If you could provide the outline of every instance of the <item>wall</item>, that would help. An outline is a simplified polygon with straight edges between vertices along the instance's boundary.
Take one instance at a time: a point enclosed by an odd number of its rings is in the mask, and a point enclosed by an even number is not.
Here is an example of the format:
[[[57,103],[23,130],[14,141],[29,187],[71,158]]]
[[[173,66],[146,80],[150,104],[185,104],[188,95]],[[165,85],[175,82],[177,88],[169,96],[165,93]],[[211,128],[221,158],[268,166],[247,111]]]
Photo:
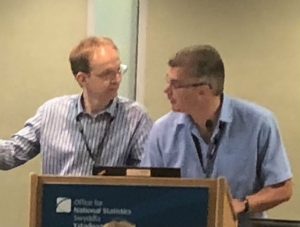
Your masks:
[[[0,130],[0,138],[5,139],[21,128],[26,120],[34,114],[38,106],[48,99],[56,96],[78,92],[79,90],[69,68],[68,57],[69,51],[78,41],[86,36],[87,0],[45,0],[41,1],[31,0],[11,0],[9,1],[0,1],[0,24],[1,30],[0,41],[1,45],[0,60],[1,81],[0,86],[1,93]],[[0,226],[17,227],[28,226],[29,209],[29,172],[40,173],[40,158],[38,157],[19,168],[9,171],[0,171],[1,186],[0,191]]]
[[[133,99],[135,99],[136,76],[136,56],[137,40],[138,6],[138,0],[89,0],[89,35],[98,35],[111,37],[117,45],[119,49],[122,62],[128,66],[128,71],[123,77],[119,92],[120,95]]]
[[[300,168],[297,162],[300,157],[299,149],[300,145],[300,128],[296,118],[300,113],[300,91],[298,87],[300,83],[300,71],[299,67],[300,53],[299,49],[300,31],[300,19],[299,15],[300,1],[296,0],[283,1],[279,0],[269,0],[265,1],[257,0],[229,0],[225,1],[211,0],[153,0],[149,1],[141,1],[145,15],[141,15],[143,30],[147,34],[142,34],[143,40],[139,40],[143,46],[139,59],[145,74],[140,80],[145,82],[138,88],[144,92],[137,99],[142,100],[155,119],[170,110],[169,104],[163,92],[168,59],[179,49],[185,46],[195,44],[210,44],[216,47],[224,59],[226,71],[225,93],[254,101],[271,109],[278,118],[282,133],[293,169],[295,190],[294,196],[290,202],[282,205],[269,212],[270,217],[299,219],[300,201]]]

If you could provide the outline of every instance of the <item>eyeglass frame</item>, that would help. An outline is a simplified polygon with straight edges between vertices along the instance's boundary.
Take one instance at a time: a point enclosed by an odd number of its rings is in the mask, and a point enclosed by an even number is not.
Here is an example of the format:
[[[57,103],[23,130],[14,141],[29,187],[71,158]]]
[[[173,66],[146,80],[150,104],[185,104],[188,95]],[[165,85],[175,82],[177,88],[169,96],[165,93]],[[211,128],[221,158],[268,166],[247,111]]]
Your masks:
[[[166,81],[169,87],[173,89],[179,89],[188,88],[202,86],[208,85],[207,86],[211,87],[211,85],[209,83],[205,82],[199,82],[195,83],[183,84],[180,85],[180,84],[177,85],[173,83],[172,85],[172,81],[178,82],[180,80],[171,80],[169,81],[167,77],[166,80]]]
[[[125,64],[120,64],[120,68],[116,71],[111,71],[113,70],[107,71],[101,72],[100,74],[96,74],[97,77],[102,79],[105,80],[111,80],[117,76],[115,75],[124,75],[128,70],[128,66]],[[93,71],[88,72],[90,73]]]

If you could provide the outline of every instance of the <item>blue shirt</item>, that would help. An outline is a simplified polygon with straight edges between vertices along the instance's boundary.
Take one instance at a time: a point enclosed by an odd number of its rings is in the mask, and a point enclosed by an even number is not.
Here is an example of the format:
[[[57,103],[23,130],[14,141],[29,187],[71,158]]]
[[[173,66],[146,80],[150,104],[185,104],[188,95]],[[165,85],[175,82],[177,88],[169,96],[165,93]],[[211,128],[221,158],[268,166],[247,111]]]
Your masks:
[[[67,175],[91,175],[93,166],[95,165],[116,166],[137,165],[140,161],[144,143],[152,126],[152,121],[142,108],[135,102],[119,97],[115,98],[111,105],[104,111],[93,117],[84,112],[80,101],[81,95],[74,95],[70,96],[59,97],[48,101],[38,109],[36,115],[27,121],[24,127],[9,140],[0,140],[0,169],[10,169],[25,163],[40,153],[42,154],[42,170],[44,174]],[[87,150],[90,149],[91,155]]]
[[[243,199],[248,195],[255,193],[266,186],[282,182],[292,177],[291,169],[279,131],[277,123],[273,115],[269,110],[252,103],[232,98],[225,95],[222,106],[218,124],[213,133],[210,143],[206,144],[201,137],[195,125],[189,116],[183,113],[171,112],[156,121],[150,133],[148,142],[146,144],[145,152],[140,166],[155,167],[174,167],[181,168],[181,176],[187,178],[212,178],[225,177],[229,183],[233,197],[239,199]],[[203,161],[203,166],[200,161],[192,135],[195,135],[201,147],[201,154]],[[206,156],[211,153],[211,160]]]

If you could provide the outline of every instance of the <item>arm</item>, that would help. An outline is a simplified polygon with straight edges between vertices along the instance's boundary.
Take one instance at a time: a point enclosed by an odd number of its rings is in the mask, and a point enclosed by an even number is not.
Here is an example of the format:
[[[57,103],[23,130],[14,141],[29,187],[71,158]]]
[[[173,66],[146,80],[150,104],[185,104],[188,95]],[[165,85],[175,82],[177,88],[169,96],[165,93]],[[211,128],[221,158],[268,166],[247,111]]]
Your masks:
[[[237,199],[233,199],[233,201],[232,201],[235,213],[238,214],[242,213],[246,211],[251,213],[260,212],[270,209],[284,202],[289,200],[291,198],[293,189],[291,179],[288,180],[274,185],[273,185],[262,188],[261,190],[256,193],[252,195],[247,196],[245,200],[243,201]]]
[[[145,167],[166,167],[163,162],[163,159],[160,146],[159,147],[159,143],[160,133],[159,132],[163,131],[158,126],[157,128],[155,123],[151,130],[148,138],[145,144],[144,148],[144,152],[142,156],[142,160],[141,161],[140,166]]]
[[[141,158],[144,152],[144,145],[147,139],[153,123],[149,116],[145,113],[143,112],[138,122],[130,143],[130,152],[127,162],[126,160],[126,165],[133,166],[138,166],[141,160]]]
[[[253,194],[247,195],[243,201],[238,200],[234,200],[233,203],[234,208],[237,214],[246,211],[253,213],[261,212],[272,208],[290,199],[292,195],[292,175],[289,162],[287,156],[280,134],[278,125],[273,115],[271,115],[264,120],[264,124],[262,124],[260,134],[258,141],[258,150],[257,175],[259,182],[264,186],[255,193]]]
[[[41,111],[38,111],[37,114],[26,122],[24,128],[14,135],[8,140],[0,140],[0,170],[8,170],[23,164],[37,155],[39,152],[40,147],[39,142],[40,117]]]

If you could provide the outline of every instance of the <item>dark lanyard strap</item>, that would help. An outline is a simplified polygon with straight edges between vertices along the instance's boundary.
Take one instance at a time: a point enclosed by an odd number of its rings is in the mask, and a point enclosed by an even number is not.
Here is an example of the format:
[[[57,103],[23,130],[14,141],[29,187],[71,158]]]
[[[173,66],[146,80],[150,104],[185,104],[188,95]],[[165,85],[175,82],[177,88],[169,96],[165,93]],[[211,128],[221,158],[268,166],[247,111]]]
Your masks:
[[[209,144],[208,151],[207,156],[206,154],[207,162],[206,167],[204,166],[202,154],[201,146],[199,141],[197,137],[192,133],[193,142],[194,142],[197,152],[200,162],[202,169],[207,179],[208,178],[209,178],[213,172],[214,164],[218,149],[220,144],[221,138],[224,133],[225,128],[225,124],[222,122],[220,122],[219,129],[218,133],[214,136],[212,143]]]
[[[215,137],[214,142],[209,145],[207,156],[207,163],[206,170],[205,175],[206,173],[206,178],[209,178],[211,175],[213,171],[215,159],[216,157],[219,144],[219,139],[218,141]],[[215,136],[218,137],[218,136],[219,135]]]
[[[202,152],[199,140],[198,139],[193,133],[192,135],[193,141],[195,145],[198,156],[200,163],[202,169],[205,174],[205,170],[203,162]]]
[[[109,123],[107,123],[105,129],[104,134],[101,141],[99,143],[97,147],[96,152],[94,152],[94,155],[88,143],[86,135],[84,132],[83,126],[79,118],[76,118],[77,123],[79,127],[79,131],[81,135],[85,146],[88,153],[90,157],[94,162],[95,165],[98,157],[96,156],[101,157],[103,151],[104,143],[106,139],[108,136],[110,129],[111,124],[114,118],[110,116]]]

